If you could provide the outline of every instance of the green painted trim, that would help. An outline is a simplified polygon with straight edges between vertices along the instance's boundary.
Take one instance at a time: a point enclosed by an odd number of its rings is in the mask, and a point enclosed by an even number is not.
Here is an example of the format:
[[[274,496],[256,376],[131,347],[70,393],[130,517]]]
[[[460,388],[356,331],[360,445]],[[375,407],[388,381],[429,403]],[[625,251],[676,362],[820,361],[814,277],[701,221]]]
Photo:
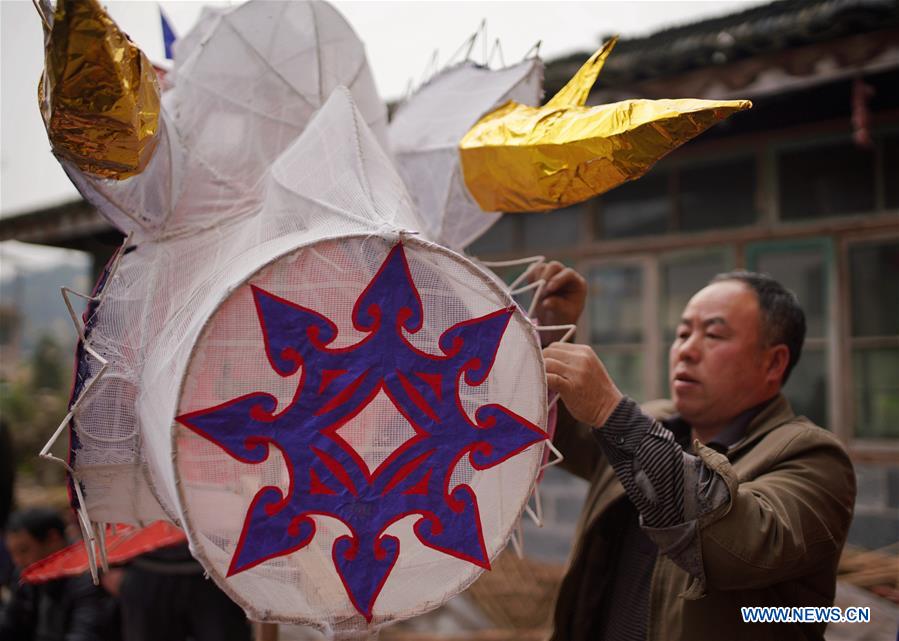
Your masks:
[[[825,317],[824,335],[818,338],[824,338],[824,345],[820,347],[806,347],[811,351],[823,351],[825,371],[825,399],[824,414],[827,425],[832,425],[835,417],[831,415],[832,398],[834,394],[841,394],[836,385],[836,372],[830,371],[831,352],[837,347],[830,339],[835,328],[831,327],[833,306],[838,302],[833,295],[836,291],[836,255],[833,238],[825,236],[808,238],[784,240],[761,241],[747,244],[745,248],[746,265],[749,270],[758,271],[759,259],[764,255],[776,254],[787,255],[791,253],[813,251],[819,253],[824,260],[825,272],[825,281],[822,285]]]
[[[756,270],[759,256],[766,253],[776,253],[781,254],[812,249],[820,250],[824,256],[828,271],[828,279],[834,278],[834,262],[835,252],[833,238],[826,236],[813,236],[815,237],[783,240],[759,241],[747,243],[744,250],[747,268],[751,270]]]

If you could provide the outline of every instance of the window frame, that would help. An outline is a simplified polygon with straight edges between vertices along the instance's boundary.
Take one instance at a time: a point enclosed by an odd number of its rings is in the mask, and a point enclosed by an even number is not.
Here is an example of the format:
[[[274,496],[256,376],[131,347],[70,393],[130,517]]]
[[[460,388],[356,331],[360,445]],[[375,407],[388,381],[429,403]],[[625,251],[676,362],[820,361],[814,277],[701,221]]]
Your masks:
[[[657,323],[648,323],[648,319],[658,317],[658,297],[657,293],[659,289],[657,271],[654,267],[657,259],[649,253],[640,255],[622,255],[610,257],[591,257],[578,262],[576,268],[587,280],[590,288],[590,272],[596,268],[615,266],[630,267],[636,266],[640,269],[642,282],[641,303],[642,310],[641,315],[644,325],[643,337],[641,343],[622,343],[609,346],[609,350],[621,353],[627,353],[634,349],[642,353],[641,375],[644,398],[636,400],[644,401],[662,397],[657,393],[656,381],[657,377],[652,374],[658,360],[659,340]],[[593,346],[591,331],[592,320],[589,303],[585,308],[578,325],[576,339],[579,343]]]
[[[844,129],[811,136],[795,136],[767,141],[766,150],[768,170],[766,177],[769,182],[770,196],[768,202],[772,223],[779,228],[811,226],[825,224],[830,221],[849,220],[859,221],[868,216],[885,213],[884,203],[883,170],[883,146],[880,138],[890,133],[892,128],[872,128],[871,134],[874,141],[874,191],[873,195],[874,209],[841,213],[830,216],[821,216],[791,220],[783,218],[781,207],[780,170],[779,155],[783,152],[812,150],[816,148],[826,147],[835,143],[853,143],[852,135]]]
[[[765,146],[734,146],[723,150],[713,156],[685,154],[676,158],[668,157],[664,158],[651,167],[644,176],[652,172],[666,174],[668,209],[667,230],[661,233],[608,238],[601,235],[603,226],[599,220],[603,213],[602,195],[587,201],[594,204],[589,211],[591,222],[591,229],[588,237],[592,243],[597,243],[638,241],[647,238],[663,238],[669,234],[687,238],[703,234],[727,232],[739,232],[756,228],[768,221],[767,203],[762,190],[767,183],[765,174],[768,163],[764,162]],[[755,187],[753,191],[753,204],[756,216],[755,223],[730,227],[690,230],[681,230],[682,222],[681,173],[685,170],[690,170],[705,166],[711,167],[721,162],[737,161],[744,159],[754,162],[756,175]]]
[[[899,124],[874,121],[871,131],[877,155],[875,166],[875,210],[800,220],[782,220],[778,210],[780,201],[777,160],[779,149],[811,148],[848,139],[844,122],[831,121],[782,131],[770,131],[761,136],[736,138],[705,145],[691,145],[656,166],[671,171],[724,158],[754,155],[758,161],[756,194],[759,219],[751,226],[687,232],[677,231],[661,234],[611,239],[598,238],[592,229],[599,204],[595,200],[586,202],[578,223],[584,233],[577,244],[566,248],[524,248],[519,238],[512,239],[511,250],[485,255],[484,259],[499,260],[540,253],[573,266],[586,277],[592,267],[606,264],[641,265],[644,291],[642,298],[644,326],[642,374],[645,400],[668,395],[657,372],[665,346],[661,314],[661,268],[674,257],[713,251],[727,252],[735,269],[754,265],[757,248],[779,245],[786,250],[829,243],[827,262],[826,316],[829,328],[824,339],[811,339],[818,347],[823,340],[827,355],[828,425],[857,461],[899,463],[899,439],[858,437],[854,401],[852,349],[868,339],[852,339],[848,304],[851,292],[849,249],[857,243],[899,239],[899,207],[886,208],[883,139],[899,132]],[[583,344],[590,344],[590,307],[580,318],[576,339]]]
[[[844,415],[839,406],[838,390],[843,382],[840,371],[837,344],[840,333],[841,320],[837,309],[838,289],[836,281],[838,273],[835,263],[836,258],[833,239],[828,236],[812,236],[793,239],[779,239],[763,240],[747,243],[744,247],[744,263],[749,271],[757,271],[758,261],[761,255],[768,253],[789,254],[798,251],[811,249],[820,251],[824,261],[826,280],[824,291],[825,299],[824,305],[827,327],[823,337],[806,337],[803,348],[824,349],[828,371],[826,376],[827,404],[825,409],[827,423],[826,427],[842,438],[846,437],[840,431],[845,429]]]
[[[895,338],[885,337],[852,337],[851,308],[847,303],[837,310],[840,320],[841,329],[837,346],[843,366],[843,374],[847,383],[840,388],[843,417],[846,428],[839,436],[861,460],[880,460],[886,455],[891,460],[895,460],[897,456],[888,456],[899,454],[899,438],[895,439],[860,437],[858,431],[853,382],[854,376],[853,350],[860,342],[866,347],[876,347],[881,345],[889,347],[899,347],[899,332]],[[839,239],[837,249],[839,253],[840,283],[839,296],[847,302],[851,302],[851,279],[849,253],[853,246],[893,241],[899,242],[899,227],[895,230],[862,230],[842,235]]]

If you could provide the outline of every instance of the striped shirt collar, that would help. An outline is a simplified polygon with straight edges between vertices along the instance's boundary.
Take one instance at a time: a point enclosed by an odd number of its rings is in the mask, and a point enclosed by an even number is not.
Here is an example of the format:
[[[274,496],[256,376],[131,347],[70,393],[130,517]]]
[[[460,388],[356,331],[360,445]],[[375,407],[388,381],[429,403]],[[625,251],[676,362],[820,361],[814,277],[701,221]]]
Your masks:
[[[753,419],[778,397],[776,396],[748,409],[738,415],[731,421],[714,437],[705,445],[721,453],[726,453],[728,449],[742,439]],[[691,426],[677,413],[669,419],[663,421],[663,425],[673,433],[676,441],[687,451],[691,446]]]

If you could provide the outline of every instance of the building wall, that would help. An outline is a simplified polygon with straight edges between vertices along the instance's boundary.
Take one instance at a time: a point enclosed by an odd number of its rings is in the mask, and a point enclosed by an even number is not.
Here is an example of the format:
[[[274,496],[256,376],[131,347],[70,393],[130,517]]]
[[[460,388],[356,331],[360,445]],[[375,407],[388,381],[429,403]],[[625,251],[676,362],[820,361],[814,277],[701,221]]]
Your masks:
[[[850,449],[858,473],[859,497],[849,543],[876,548],[899,540],[899,113],[874,114],[871,147],[856,146],[848,120],[832,119],[740,133],[689,146],[661,162],[644,177],[585,204],[547,214],[510,214],[470,248],[471,253],[487,260],[541,254],[576,267],[589,281],[588,304],[578,330],[577,341],[592,344],[624,393],[646,400],[667,395],[667,351],[680,313],[690,296],[718,272],[739,268],[769,272],[797,293],[808,317],[808,333],[803,355],[785,390],[796,410],[837,434]],[[555,470],[542,482],[546,526],[525,528],[529,554],[562,561],[567,553],[585,488],[583,483]]]

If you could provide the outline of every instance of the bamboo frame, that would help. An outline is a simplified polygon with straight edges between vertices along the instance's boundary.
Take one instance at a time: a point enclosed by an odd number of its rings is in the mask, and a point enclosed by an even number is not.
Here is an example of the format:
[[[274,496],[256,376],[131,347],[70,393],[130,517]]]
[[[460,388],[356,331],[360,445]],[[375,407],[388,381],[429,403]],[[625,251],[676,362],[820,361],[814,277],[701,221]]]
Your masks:
[[[54,455],[50,451],[65,429],[69,427],[79,405],[91,394],[97,383],[106,373],[109,365],[108,361],[93,349],[86,338],[84,326],[75,311],[70,298],[70,294],[91,302],[101,303],[104,295],[101,290],[96,297],[77,292],[67,287],[62,287],[60,291],[80,341],[86,353],[101,364],[99,371],[83,388],[78,398],[74,399],[66,415],[39,453],[39,457],[62,466],[70,475],[78,503],[76,514],[86,550],[91,577],[94,584],[99,586],[98,558],[100,567],[105,571],[109,569],[105,543],[105,524],[91,522],[79,476],[68,462]],[[131,240],[129,233],[110,266],[108,282],[115,277],[122,257]]]

